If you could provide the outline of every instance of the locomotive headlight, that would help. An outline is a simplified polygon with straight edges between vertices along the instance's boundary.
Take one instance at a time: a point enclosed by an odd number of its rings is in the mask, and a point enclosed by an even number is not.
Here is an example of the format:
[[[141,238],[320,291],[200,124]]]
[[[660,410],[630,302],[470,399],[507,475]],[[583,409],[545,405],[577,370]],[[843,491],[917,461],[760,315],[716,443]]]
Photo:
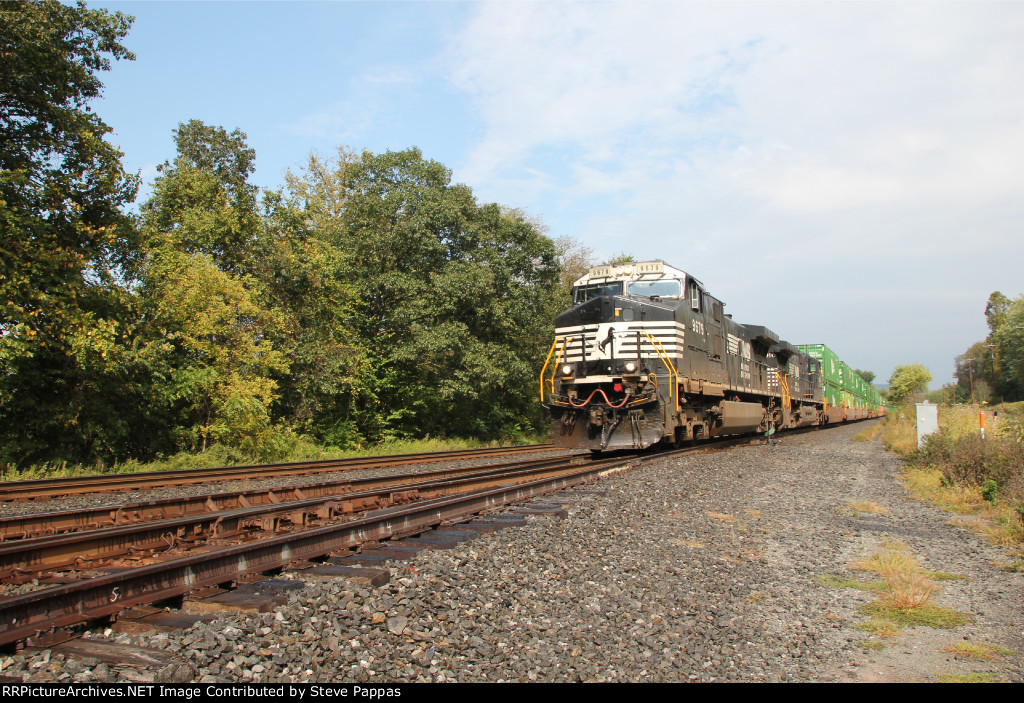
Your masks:
[[[627,373],[632,374],[636,372],[637,368],[637,364],[631,361],[625,364],[624,368]]]
[[[573,372],[573,367],[567,364],[562,367],[562,372],[563,376],[571,376]]]

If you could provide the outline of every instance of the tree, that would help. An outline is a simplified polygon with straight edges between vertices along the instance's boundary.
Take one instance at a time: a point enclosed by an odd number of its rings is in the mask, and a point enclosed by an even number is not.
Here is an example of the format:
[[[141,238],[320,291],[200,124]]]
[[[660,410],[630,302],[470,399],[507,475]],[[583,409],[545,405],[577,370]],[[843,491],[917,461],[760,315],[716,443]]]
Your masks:
[[[162,167],[151,197],[143,206],[143,230],[149,249],[141,290],[153,343],[163,351],[163,381],[157,395],[175,417],[178,448],[204,450],[215,440],[259,458],[274,458],[280,436],[274,429],[273,406],[277,399],[278,378],[288,374],[289,362],[282,349],[288,325],[263,283],[275,266],[273,245],[256,208],[256,187],[248,184],[255,156],[239,130],[231,132],[193,120],[175,129],[176,158]]]
[[[560,283],[560,298],[558,307],[555,314],[571,306],[571,292],[573,284],[587,273],[593,264],[593,251],[571,236],[561,236],[554,241],[557,255],[562,273]]]
[[[246,451],[249,455],[270,459],[276,454],[270,411],[277,385],[273,377],[288,371],[287,361],[271,342],[278,322],[274,313],[261,306],[252,291],[240,280],[219,269],[208,255],[164,249],[153,252],[145,286],[146,314],[152,329],[162,332],[162,396],[174,408],[178,448],[204,451],[212,439]]]
[[[345,279],[355,292],[354,325],[364,346],[370,368],[360,414],[361,430],[366,436],[450,434],[492,437],[519,432],[538,416],[533,392],[534,364],[542,356],[550,337],[550,310],[559,274],[553,243],[540,232],[536,223],[522,213],[492,204],[479,205],[468,186],[451,182],[451,171],[438,162],[424,159],[418,148],[381,154],[363,153],[357,162],[338,162],[344,172],[334,180],[344,184],[345,196],[333,196],[331,202],[342,202],[340,222],[327,227],[328,235],[342,253]]]
[[[333,159],[312,154],[299,173],[288,172],[286,193],[266,193],[264,222],[274,246],[259,274],[265,293],[281,313],[286,325],[282,349],[290,360],[290,373],[279,378],[279,412],[296,428],[334,446],[355,446],[365,440],[366,406],[372,404],[372,394],[366,379],[370,376],[367,348],[358,333],[356,322],[357,288],[348,271],[342,217],[347,194],[348,173],[360,157],[341,147]]]
[[[887,398],[889,404],[898,405],[904,402],[911,402],[923,397],[928,385],[932,379],[930,372],[924,365],[917,363],[915,364],[897,366],[890,377]]]
[[[990,338],[998,363],[999,374],[994,389],[1006,400],[1014,401],[1024,399],[1024,296],[1020,296],[1006,305],[994,331]]]
[[[986,305],[985,314],[990,333],[983,342],[976,343],[955,359],[955,374],[958,386],[978,401],[993,399],[1013,401],[1024,399],[1024,295],[1012,300],[997,291],[991,294]]]
[[[996,377],[994,357],[992,353],[994,346],[979,342],[969,347],[965,353],[960,355],[955,358],[954,376],[961,395],[971,402],[981,402],[989,399],[988,394]]]
[[[149,247],[171,247],[181,251],[206,254],[224,271],[238,275],[253,272],[265,253],[262,226],[257,207],[258,188],[247,182],[254,170],[255,152],[246,144],[246,135],[237,129],[230,133],[221,127],[209,126],[198,120],[180,124],[173,134],[178,154],[173,162],[166,162],[158,168],[160,173],[155,182],[152,196],[142,207],[145,229],[149,236]]]
[[[995,290],[990,296],[987,302],[985,310],[986,321],[990,330],[990,334],[995,333],[998,328],[1003,324],[1012,304],[1009,298],[1000,292]]]
[[[124,391],[118,390],[113,398],[97,390],[123,389],[123,368],[116,367],[115,347],[129,342],[124,325],[130,304],[124,283],[131,275],[138,254],[136,230],[120,208],[134,199],[138,179],[123,172],[121,153],[104,139],[111,129],[87,106],[103,89],[97,74],[110,68],[110,60],[135,58],[121,43],[133,20],[122,14],[44,0],[0,4],[0,193],[0,423],[5,439],[0,457],[9,460],[86,459],[105,454],[127,430],[124,409],[116,406]]]
[[[966,403],[971,401],[970,393],[965,393],[958,384],[948,383],[943,385],[941,389],[928,393],[927,397],[929,401],[938,404],[954,405],[961,403]]]
[[[877,375],[871,371],[862,370],[858,369],[854,369],[854,373],[860,376],[863,380],[869,384],[872,384]]]

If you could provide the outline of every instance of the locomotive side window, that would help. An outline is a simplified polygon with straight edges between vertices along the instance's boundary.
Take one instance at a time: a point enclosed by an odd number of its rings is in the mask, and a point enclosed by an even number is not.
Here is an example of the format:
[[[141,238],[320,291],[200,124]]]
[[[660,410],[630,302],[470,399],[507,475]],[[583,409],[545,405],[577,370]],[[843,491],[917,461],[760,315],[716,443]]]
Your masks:
[[[701,312],[701,290],[694,280],[690,279],[687,282],[687,291],[690,302],[691,309],[698,312]]]
[[[574,289],[573,301],[575,305],[600,296],[604,296],[617,295],[622,293],[622,282],[608,282],[610,283],[595,284],[578,287]]]
[[[677,299],[681,296],[681,284],[679,280],[675,279],[667,280],[645,281],[631,281],[628,285],[628,291],[629,295],[649,298],[653,297]]]

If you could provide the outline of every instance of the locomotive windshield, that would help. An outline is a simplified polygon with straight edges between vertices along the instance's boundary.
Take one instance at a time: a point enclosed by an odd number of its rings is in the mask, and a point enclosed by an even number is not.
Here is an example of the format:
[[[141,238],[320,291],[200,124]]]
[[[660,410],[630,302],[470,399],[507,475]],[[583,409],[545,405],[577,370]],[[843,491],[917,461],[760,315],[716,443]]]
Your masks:
[[[681,295],[681,282],[677,279],[670,279],[666,280],[644,281],[631,281],[628,285],[628,294],[632,296],[668,298],[673,298],[678,299]]]
[[[621,294],[623,289],[622,282],[606,282],[608,283],[594,284],[578,287],[574,289],[574,304],[578,304],[599,296],[608,296]]]

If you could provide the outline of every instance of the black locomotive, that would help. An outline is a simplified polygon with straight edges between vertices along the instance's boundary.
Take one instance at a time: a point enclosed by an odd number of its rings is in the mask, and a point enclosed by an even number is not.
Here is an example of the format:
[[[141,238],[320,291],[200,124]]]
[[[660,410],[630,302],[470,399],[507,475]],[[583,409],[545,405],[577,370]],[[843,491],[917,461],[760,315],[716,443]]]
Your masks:
[[[540,376],[541,402],[551,411],[553,443],[563,447],[602,450],[643,448],[659,443],[680,443],[722,435],[761,432],[827,423],[829,419],[820,362],[761,325],[740,325],[723,312],[723,303],[708,293],[700,281],[660,260],[597,266],[573,285],[573,306],[556,318],[555,339]]]

